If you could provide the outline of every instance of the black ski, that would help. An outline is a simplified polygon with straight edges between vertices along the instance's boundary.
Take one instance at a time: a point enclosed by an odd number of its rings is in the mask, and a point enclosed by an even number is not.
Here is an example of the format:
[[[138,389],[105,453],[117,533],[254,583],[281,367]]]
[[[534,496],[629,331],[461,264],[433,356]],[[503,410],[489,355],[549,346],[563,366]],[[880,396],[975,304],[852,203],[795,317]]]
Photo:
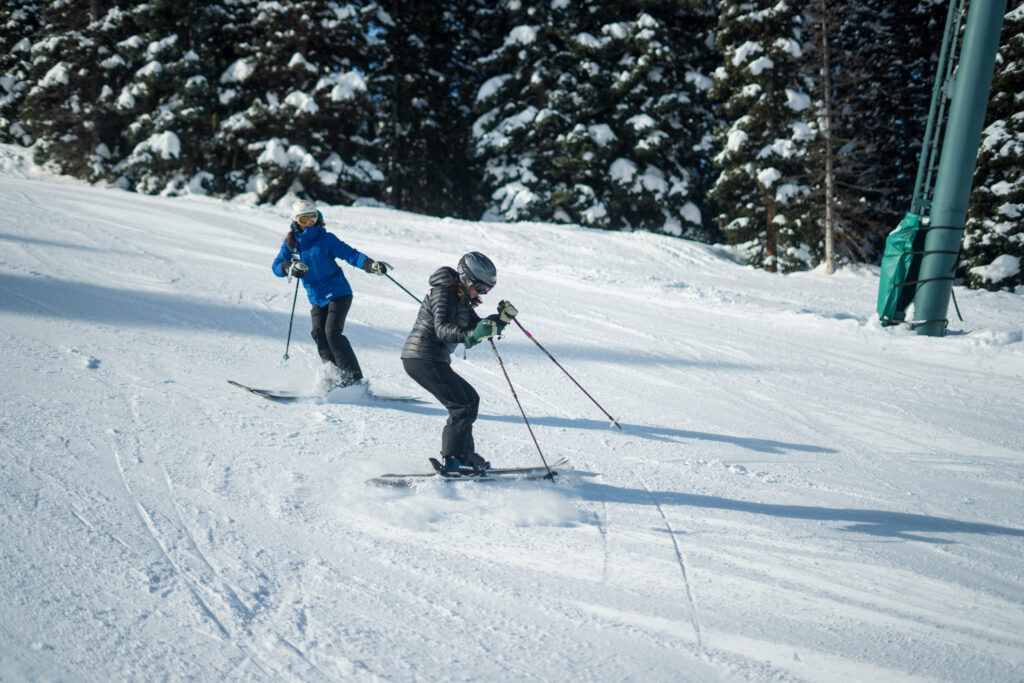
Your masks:
[[[420,481],[436,478],[446,482],[490,482],[504,480],[531,480],[551,478],[558,474],[556,467],[565,470],[571,469],[567,458],[563,458],[546,467],[538,466],[515,468],[491,468],[480,474],[469,471],[442,475],[436,471],[428,473],[393,474],[385,474],[367,480],[367,483],[382,486],[409,487]]]
[[[227,380],[231,385],[259,396],[268,400],[284,402],[307,399],[320,399],[324,398],[324,394],[306,394],[297,392],[263,389],[248,386],[231,380]]]
[[[280,402],[286,402],[306,400],[326,400],[329,393],[308,393],[251,387],[231,380],[227,380],[231,385],[269,400]],[[362,395],[368,399],[377,401],[411,403],[424,403],[421,399],[409,396],[386,395],[376,394],[367,388]]]

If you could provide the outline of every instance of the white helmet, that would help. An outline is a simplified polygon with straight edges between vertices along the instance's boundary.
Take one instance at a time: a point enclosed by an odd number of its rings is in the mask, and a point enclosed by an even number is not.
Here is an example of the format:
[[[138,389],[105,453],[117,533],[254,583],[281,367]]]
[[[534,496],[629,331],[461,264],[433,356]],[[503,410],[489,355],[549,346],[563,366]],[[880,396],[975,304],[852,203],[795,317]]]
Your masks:
[[[312,214],[313,215],[319,214],[316,206],[311,201],[305,200],[298,200],[291,206],[291,217],[293,221],[298,221],[299,216]]]

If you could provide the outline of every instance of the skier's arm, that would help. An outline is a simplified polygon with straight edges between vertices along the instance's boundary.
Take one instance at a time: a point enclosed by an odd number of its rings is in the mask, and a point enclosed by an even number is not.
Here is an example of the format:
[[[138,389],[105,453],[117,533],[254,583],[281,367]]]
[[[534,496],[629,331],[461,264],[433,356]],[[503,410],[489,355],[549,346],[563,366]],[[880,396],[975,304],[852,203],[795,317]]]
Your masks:
[[[330,252],[331,256],[345,261],[354,267],[359,268],[363,268],[364,264],[368,257],[346,243],[342,241],[334,235],[329,233],[332,238],[330,245]]]
[[[465,330],[455,323],[456,305],[455,295],[445,286],[434,286],[428,295],[431,300],[431,309],[433,316],[433,325],[435,334],[439,340],[445,343],[463,343]]]
[[[272,270],[277,277],[284,277],[288,274],[286,268],[292,260],[292,252],[284,242],[279,252],[272,265]]]

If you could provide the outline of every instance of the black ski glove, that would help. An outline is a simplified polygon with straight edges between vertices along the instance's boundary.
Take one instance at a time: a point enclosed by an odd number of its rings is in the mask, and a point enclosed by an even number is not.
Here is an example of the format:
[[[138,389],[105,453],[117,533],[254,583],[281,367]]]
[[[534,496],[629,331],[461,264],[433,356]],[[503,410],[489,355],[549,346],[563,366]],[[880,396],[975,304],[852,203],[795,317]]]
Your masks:
[[[376,261],[368,257],[364,261],[363,267],[366,272],[382,276],[386,275],[390,267],[386,262]]]
[[[308,271],[308,266],[300,261],[295,261],[293,262],[287,263],[282,267],[286,275],[291,275],[298,279],[300,279],[306,275]]]

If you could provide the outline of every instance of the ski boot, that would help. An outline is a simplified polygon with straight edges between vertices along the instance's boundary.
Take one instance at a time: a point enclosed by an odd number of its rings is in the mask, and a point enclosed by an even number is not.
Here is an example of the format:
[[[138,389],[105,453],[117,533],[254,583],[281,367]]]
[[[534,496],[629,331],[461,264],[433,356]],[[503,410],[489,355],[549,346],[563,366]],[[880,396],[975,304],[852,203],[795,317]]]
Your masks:
[[[477,453],[474,452],[463,456],[462,460],[464,468],[467,468],[471,469],[473,474],[478,475],[485,475],[488,468],[490,468],[490,463],[483,458]]]
[[[464,467],[464,463],[460,459],[453,456],[443,456],[443,461],[440,465],[440,467],[435,466],[439,474],[443,476],[458,476]],[[431,463],[436,463],[436,459],[431,459]]]
[[[356,378],[352,373],[344,371],[332,364],[325,364],[320,373],[319,384],[322,390],[326,395],[337,389],[346,389],[354,386],[353,395],[361,393],[363,395],[369,394],[369,383],[363,378]]]

